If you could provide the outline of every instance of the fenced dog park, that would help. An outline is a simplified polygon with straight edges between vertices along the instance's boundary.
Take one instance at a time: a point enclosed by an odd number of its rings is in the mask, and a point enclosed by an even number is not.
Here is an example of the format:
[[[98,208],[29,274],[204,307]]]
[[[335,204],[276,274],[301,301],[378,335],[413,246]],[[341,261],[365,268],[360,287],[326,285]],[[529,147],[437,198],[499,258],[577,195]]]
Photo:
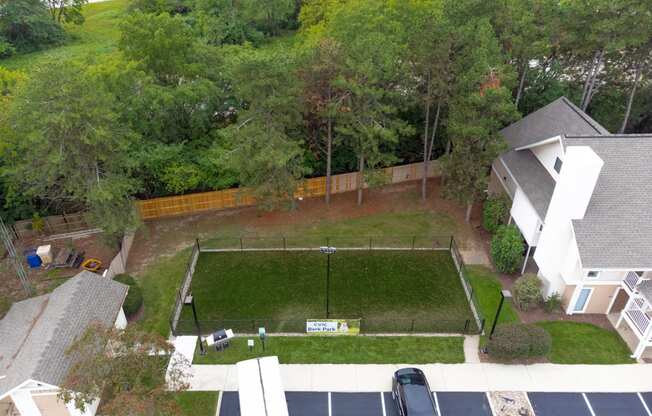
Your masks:
[[[360,332],[365,333],[482,333],[485,319],[480,313],[472,288],[466,277],[465,267],[454,238],[450,236],[432,237],[405,236],[394,237],[313,238],[302,236],[269,238],[249,237],[196,241],[188,261],[186,272],[180,282],[170,320],[171,331],[176,335],[203,333],[208,334],[220,328],[231,328],[238,333],[256,333],[259,327],[265,327],[269,333],[305,333],[307,319],[360,319]]]

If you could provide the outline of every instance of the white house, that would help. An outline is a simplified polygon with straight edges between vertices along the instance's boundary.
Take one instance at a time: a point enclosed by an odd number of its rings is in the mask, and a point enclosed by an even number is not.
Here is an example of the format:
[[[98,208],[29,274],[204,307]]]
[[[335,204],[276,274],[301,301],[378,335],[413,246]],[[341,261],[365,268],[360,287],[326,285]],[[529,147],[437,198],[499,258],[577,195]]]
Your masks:
[[[589,313],[610,315],[617,325],[628,325],[635,336],[634,357],[639,358],[647,346],[652,346],[652,283],[645,283],[652,275],[652,193],[652,135],[613,135],[568,100],[563,97],[501,130],[510,148],[493,163],[490,192],[504,190],[512,200],[510,220],[518,226],[528,246],[525,267],[531,255],[544,286],[544,295],[560,294],[567,314]]]
[[[119,328],[126,328],[127,322],[122,308],[129,286],[90,272],[84,271],[70,279],[50,293],[15,303],[0,322],[0,414],[14,416],[91,416],[95,414],[99,400],[83,412],[78,411],[72,403],[66,404],[57,399],[60,385],[74,361],[65,351],[86,329],[91,322],[98,322],[107,326],[114,325]]]

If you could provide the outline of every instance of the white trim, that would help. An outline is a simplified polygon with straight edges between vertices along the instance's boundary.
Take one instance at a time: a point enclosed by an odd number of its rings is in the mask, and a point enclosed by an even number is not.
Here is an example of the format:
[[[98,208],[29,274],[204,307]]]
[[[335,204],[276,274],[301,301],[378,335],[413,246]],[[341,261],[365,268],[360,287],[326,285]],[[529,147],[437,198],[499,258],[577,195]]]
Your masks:
[[[332,405],[331,392],[328,392],[328,415],[331,416],[332,416]]]
[[[382,392],[380,392],[381,403],[382,409],[382,414],[383,416],[387,416],[385,402],[384,397],[384,393]]]
[[[34,387],[28,388],[25,390],[34,391],[49,389],[59,389],[59,387],[32,379],[28,379],[23,382],[19,384],[0,396],[0,401],[7,397],[12,393],[16,391],[21,389],[26,388],[29,383],[35,383],[43,386],[38,387]]]
[[[594,292],[594,288],[592,287],[582,286],[584,287],[581,287],[577,294],[577,296],[573,304],[573,313],[585,313],[585,312],[587,308],[590,303],[592,296]],[[588,296],[583,306],[583,309],[579,311],[575,309],[575,305],[576,305],[581,293],[584,290],[588,290],[590,291]]]
[[[515,148],[516,151],[525,150],[541,146],[546,144],[553,143],[556,141],[560,143],[561,146],[561,137],[562,136],[559,135],[546,139],[527,145]],[[563,145],[562,147],[562,152],[563,150]]]
[[[433,392],[434,399],[437,412],[438,415],[442,415],[441,414],[438,398],[438,397],[436,392]]]

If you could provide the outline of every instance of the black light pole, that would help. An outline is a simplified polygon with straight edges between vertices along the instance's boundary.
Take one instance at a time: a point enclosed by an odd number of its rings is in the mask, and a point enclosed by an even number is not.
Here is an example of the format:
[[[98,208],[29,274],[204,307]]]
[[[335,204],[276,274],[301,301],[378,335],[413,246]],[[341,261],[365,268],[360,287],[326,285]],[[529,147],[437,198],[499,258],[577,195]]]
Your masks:
[[[512,299],[512,295],[510,291],[508,290],[501,290],[501,297],[499,305],[497,309],[495,317],[492,326],[489,336],[489,339],[491,339],[493,335],[500,315],[505,299],[506,298]]]
[[[200,355],[205,355],[206,353],[201,336],[201,331],[200,326],[197,315],[195,305],[194,298],[192,294],[185,297],[184,303],[191,306],[193,317],[197,332],[199,340],[200,350]]]
[[[330,317],[329,316],[329,304],[330,282],[330,258],[332,254],[336,252],[336,247],[325,246],[327,247],[320,247],[320,252],[323,254],[327,254],[327,263],[326,286],[326,318]]]

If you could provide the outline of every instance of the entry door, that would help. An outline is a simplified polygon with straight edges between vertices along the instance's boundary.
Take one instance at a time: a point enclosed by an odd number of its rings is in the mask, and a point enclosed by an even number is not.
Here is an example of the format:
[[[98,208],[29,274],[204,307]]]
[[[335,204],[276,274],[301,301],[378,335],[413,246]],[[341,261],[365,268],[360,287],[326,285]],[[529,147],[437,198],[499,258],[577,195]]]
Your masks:
[[[593,288],[582,288],[577,298],[577,300],[573,311],[576,312],[583,312],[586,308],[587,303]]]

